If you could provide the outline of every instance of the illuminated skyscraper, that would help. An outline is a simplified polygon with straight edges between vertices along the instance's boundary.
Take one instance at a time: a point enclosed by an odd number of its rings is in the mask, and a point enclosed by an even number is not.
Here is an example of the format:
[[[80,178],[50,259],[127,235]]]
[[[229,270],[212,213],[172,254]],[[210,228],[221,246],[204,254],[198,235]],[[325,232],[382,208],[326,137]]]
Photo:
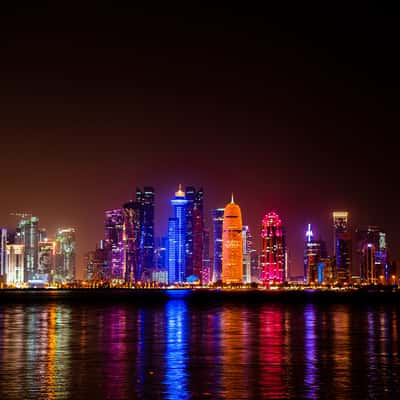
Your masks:
[[[251,264],[252,242],[252,236],[250,232],[249,228],[246,224],[242,229],[243,251],[243,283],[247,283],[247,284],[251,283],[252,279],[251,272]]]
[[[286,250],[285,235],[279,215],[274,212],[267,213],[262,221],[262,241],[261,264],[261,279],[263,283],[267,285],[272,284],[282,284],[286,279]]]
[[[349,282],[351,270],[352,248],[351,232],[349,228],[348,211],[334,211],[332,215],[333,217],[334,239],[334,255],[336,259],[336,277],[338,282],[342,284]]]
[[[107,280],[111,280],[121,281],[125,279],[125,270],[124,237],[124,215],[122,209],[114,209],[105,211],[105,246],[107,253],[107,258],[109,271],[109,276]]]
[[[4,284],[6,280],[7,262],[7,242],[8,234],[7,229],[3,228],[0,228],[0,282],[4,282]]]
[[[372,284],[381,283],[381,284],[389,282],[389,268],[386,238],[386,233],[378,227],[374,226],[369,226],[365,229],[357,229],[356,233],[357,241],[357,258],[360,274],[361,282]]]
[[[56,233],[55,248],[55,259],[56,263],[55,268],[55,280],[64,282],[74,280],[76,275],[76,233],[74,228],[59,228]]]
[[[311,224],[309,224],[306,233],[306,237],[304,255],[304,276],[306,284],[321,284],[324,280],[324,273],[323,268],[326,264],[324,261],[327,256],[326,246],[324,241],[320,240],[314,240],[314,234],[311,228]]]
[[[54,262],[56,249],[56,245],[54,241],[48,240],[46,237],[46,240],[40,241],[38,245],[39,252],[38,257],[38,267],[37,274],[36,278],[45,281],[50,282],[53,280],[54,268]]]
[[[187,276],[186,269],[186,254],[185,250],[186,240],[186,229],[187,225],[186,212],[186,207],[188,203],[185,197],[185,193],[179,184],[179,188],[171,202],[174,210],[174,218],[170,218],[168,222],[168,279],[169,283],[184,282]]]
[[[17,231],[18,229],[17,238],[18,236],[17,244],[24,244],[24,276],[25,282],[29,280],[34,279],[36,272],[37,274],[38,258],[38,250],[39,232],[38,227],[39,219],[33,216],[29,217],[28,215],[19,221]]]
[[[140,236],[141,232],[140,203],[131,201],[123,205],[122,209],[123,215],[123,246],[122,250],[123,264],[123,279],[127,282],[133,282],[142,280],[142,265],[139,261],[140,254]]]
[[[139,248],[138,270],[139,275],[136,277],[143,281],[151,281],[152,271],[154,268],[154,204],[155,192],[152,187],[144,187],[143,192],[139,189],[136,190],[136,201],[139,206],[140,223]]]
[[[213,261],[212,282],[216,283],[217,282],[222,280],[222,238],[223,226],[224,212],[224,208],[219,208],[211,211],[211,213],[213,224]]]
[[[210,249],[210,234],[208,230],[204,230],[203,233],[203,254],[201,278],[202,283],[206,285],[210,283],[211,281],[211,270]]]
[[[186,259],[186,272],[187,276],[193,275],[200,280],[202,279],[202,273],[203,245],[204,247],[203,238],[204,225],[203,206],[203,190],[201,187],[198,191],[193,187],[186,187],[186,198],[187,202],[186,209],[186,241],[185,245]]]
[[[106,250],[103,246],[103,241],[100,241],[100,245],[93,251],[88,252],[85,256],[86,276],[86,280],[101,281],[106,280],[107,275],[104,274],[106,270],[107,256]]]
[[[24,261],[25,259],[24,254],[24,250],[25,246],[22,244],[8,244],[7,247],[7,262],[6,281],[8,285],[19,285],[28,280],[24,278]]]
[[[222,243],[223,247],[222,270],[222,281],[227,284],[238,283],[242,283],[243,273],[243,249],[242,226],[242,219],[240,207],[234,203],[233,194],[231,201],[224,209]]]

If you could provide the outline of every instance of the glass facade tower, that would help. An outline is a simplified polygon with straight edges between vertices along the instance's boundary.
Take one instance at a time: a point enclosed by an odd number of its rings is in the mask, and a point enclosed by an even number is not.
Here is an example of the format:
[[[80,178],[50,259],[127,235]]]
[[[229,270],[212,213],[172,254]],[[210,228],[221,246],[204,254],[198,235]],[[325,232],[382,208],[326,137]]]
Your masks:
[[[224,212],[224,208],[219,208],[211,211],[212,220],[213,224],[213,261],[212,282],[214,283],[218,282],[222,280],[222,236],[223,226]]]
[[[187,276],[186,265],[186,230],[187,226],[186,209],[188,202],[180,184],[179,188],[171,202],[174,210],[174,218],[170,218],[168,224],[168,279],[169,283],[173,283],[177,282],[180,283],[184,282]]]

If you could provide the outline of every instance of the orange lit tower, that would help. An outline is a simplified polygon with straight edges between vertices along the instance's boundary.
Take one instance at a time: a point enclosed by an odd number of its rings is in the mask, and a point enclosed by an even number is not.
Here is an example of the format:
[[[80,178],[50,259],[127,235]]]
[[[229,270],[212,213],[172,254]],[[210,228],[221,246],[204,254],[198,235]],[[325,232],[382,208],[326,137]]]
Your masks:
[[[234,203],[233,196],[232,194],[231,202],[227,204],[224,210],[222,243],[223,245],[222,272],[222,281],[227,284],[234,283],[241,283],[243,274],[243,261],[242,228],[242,220],[240,207]]]

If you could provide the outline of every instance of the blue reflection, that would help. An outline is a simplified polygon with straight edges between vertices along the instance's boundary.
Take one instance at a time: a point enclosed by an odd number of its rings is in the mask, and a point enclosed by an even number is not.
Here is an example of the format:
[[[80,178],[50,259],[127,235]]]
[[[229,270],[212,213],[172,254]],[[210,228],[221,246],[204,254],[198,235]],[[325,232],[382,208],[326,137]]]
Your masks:
[[[304,345],[305,351],[305,359],[306,363],[305,376],[304,381],[306,385],[306,390],[308,397],[313,399],[318,397],[317,393],[318,385],[317,376],[317,372],[316,341],[316,335],[315,331],[316,321],[316,315],[315,308],[314,304],[308,304],[305,308],[304,316],[305,320],[305,341]]]
[[[187,297],[191,292],[190,290],[186,289],[169,289],[167,290],[166,290],[168,297],[172,299],[179,299]]]
[[[188,371],[187,373],[188,349],[188,328],[187,305],[185,300],[169,300],[166,306],[166,350],[165,354],[166,370],[165,376],[166,394],[166,399],[186,399],[190,397],[188,392],[187,383]]]

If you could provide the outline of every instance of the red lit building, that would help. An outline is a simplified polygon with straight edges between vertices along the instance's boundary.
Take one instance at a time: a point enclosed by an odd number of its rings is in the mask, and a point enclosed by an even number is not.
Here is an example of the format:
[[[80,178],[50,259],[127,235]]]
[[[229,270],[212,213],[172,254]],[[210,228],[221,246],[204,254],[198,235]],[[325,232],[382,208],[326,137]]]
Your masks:
[[[263,284],[267,285],[283,283],[286,279],[285,240],[285,235],[279,215],[274,212],[271,212],[266,214],[262,221],[262,234],[261,232],[262,239],[261,262],[261,280]]]

